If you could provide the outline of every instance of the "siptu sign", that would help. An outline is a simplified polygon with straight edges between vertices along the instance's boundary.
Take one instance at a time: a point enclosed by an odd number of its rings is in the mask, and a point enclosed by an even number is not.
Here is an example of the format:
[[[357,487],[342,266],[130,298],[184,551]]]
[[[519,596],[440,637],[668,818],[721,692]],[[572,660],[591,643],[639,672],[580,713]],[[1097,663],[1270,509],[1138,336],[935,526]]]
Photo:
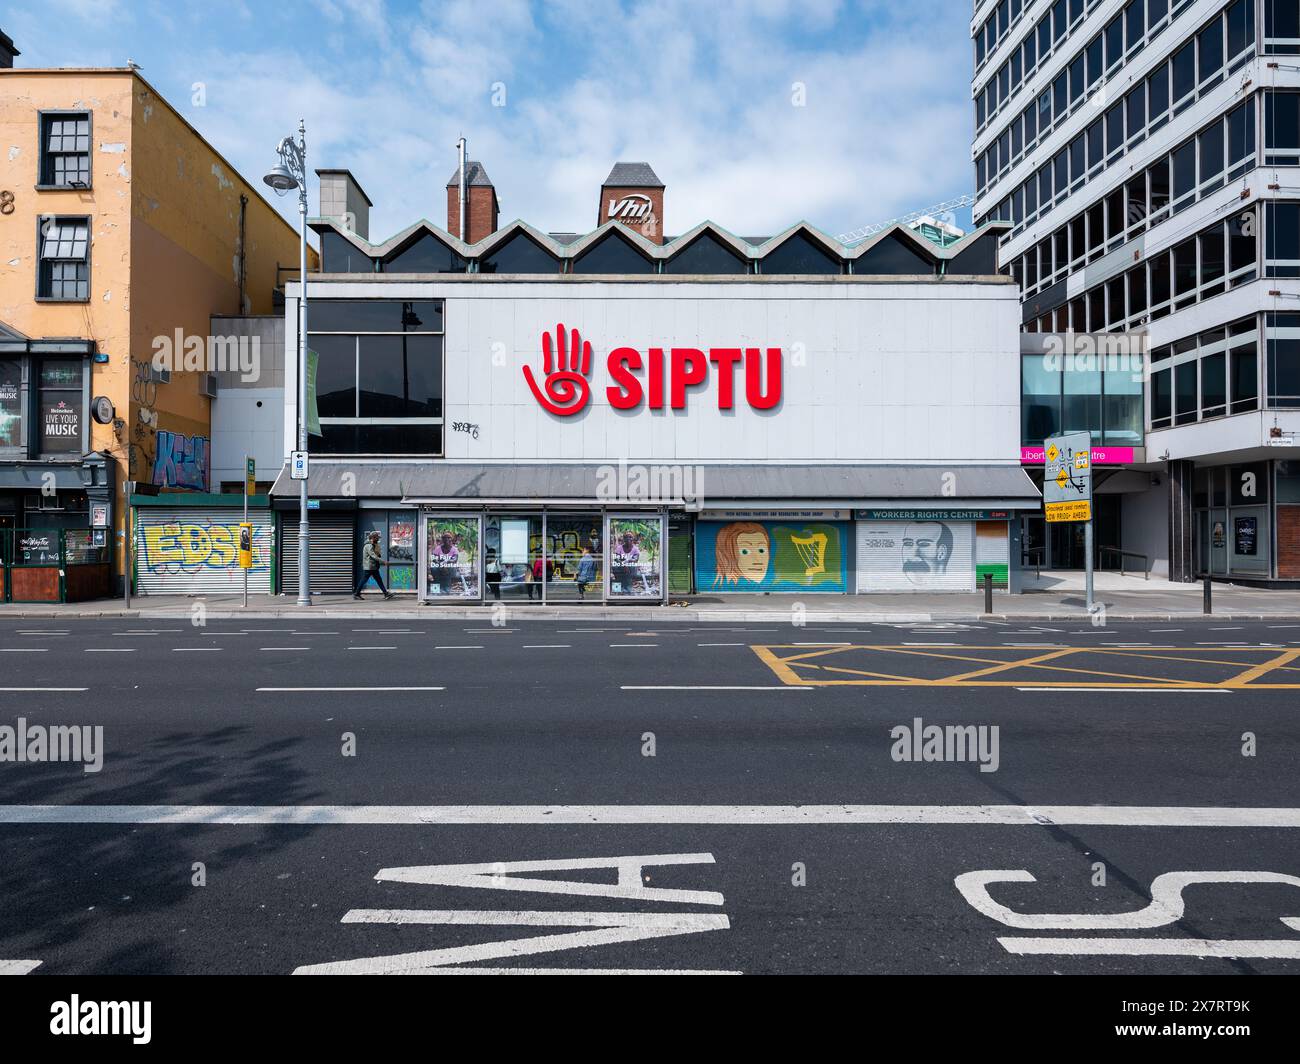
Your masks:
[[[702,349],[682,347],[652,347],[644,351],[626,346],[612,348],[605,361],[610,383],[605,392],[609,404],[620,411],[639,408],[685,410],[689,390],[706,388],[713,379],[718,410],[733,410],[736,401],[738,370],[742,369],[744,401],[755,411],[769,410],[780,404],[782,392],[782,348],[734,347]],[[585,409],[591,398],[592,346],[577,330],[558,324],[554,344],[549,331],[542,335],[542,379],[540,385],[530,365],[524,365],[522,372],[536,400],[548,413],[570,418]]]

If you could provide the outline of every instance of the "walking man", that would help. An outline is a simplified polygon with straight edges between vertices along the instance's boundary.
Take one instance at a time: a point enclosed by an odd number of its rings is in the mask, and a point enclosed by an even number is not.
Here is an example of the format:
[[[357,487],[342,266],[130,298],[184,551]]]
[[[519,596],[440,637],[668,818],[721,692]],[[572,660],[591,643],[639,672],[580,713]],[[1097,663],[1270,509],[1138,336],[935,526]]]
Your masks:
[[[379,545],[379,531],[371,531],[363,550],[362,573],[352,598],[359,600],[363,597],[361,593],[368,580],[373,577],[386,601],[394,597],[385,587],[379,572],[382,561]]]

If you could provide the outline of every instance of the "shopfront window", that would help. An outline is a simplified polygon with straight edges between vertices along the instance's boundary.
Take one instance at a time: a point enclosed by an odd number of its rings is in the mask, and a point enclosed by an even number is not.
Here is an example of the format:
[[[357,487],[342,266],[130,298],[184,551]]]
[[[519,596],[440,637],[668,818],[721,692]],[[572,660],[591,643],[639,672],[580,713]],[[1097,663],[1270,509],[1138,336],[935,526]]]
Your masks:
[[[16,449],[22,446],[23,440],[22,365],[19,361],[0,360],[0,449]]]
[[[550,571],[550,581],[547,587],[547,601],[568,601],[601,600],[603,590],[603,557],[601,538],[602,517],[598,511],[585,514],[548,514],[546,521],[546,548]]]
[[[357,557],[361,558],[361,552],[371,533],[378,532],[384,561],[381,570],[385,586],[394,591],[415,591],[417,584],[416,529],[417,513],[413,510],[361,510],[357,527]]]
[[[42,454],[58,454],[79,453],[83,450],[82,431],[82,380],[84,364],[80,359],[46,359],[41,362],[39,374],[39,399]]]
[[[491,515],[486,519],[483,538],[485,579],[487,594],[494,600],[518,600],[543,601],[547,575],[543,549],[543,523],[540,515]]]
[[[662,567],[661,563],[662,519],[658,517],[641,518],[621,517],[609,517],[610,581],[609,598],[658,599],[662,598]]]

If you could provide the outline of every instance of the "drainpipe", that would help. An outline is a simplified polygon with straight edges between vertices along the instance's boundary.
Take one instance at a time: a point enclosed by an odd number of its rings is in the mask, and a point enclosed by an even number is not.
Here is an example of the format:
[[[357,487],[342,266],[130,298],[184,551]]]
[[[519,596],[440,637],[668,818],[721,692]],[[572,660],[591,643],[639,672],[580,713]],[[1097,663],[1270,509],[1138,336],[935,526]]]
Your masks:
[[[238,288],[238,306],[235,314],[242,316],[245,312],[246,284],[246,215],[247,205],[249,201],[246,195],[240,194],[240,207],[238,237],[239,259]]]

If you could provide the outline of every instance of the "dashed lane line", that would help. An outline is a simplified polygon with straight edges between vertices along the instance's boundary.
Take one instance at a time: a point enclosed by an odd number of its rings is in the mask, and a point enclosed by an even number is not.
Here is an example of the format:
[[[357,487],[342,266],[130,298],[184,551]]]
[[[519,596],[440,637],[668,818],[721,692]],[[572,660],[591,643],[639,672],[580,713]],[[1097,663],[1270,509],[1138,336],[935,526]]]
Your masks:
[[[306,647],[260,647],[259,650],[265,652],[299,651],[308,651],[312,648]]]
[[[750,692],[765,691],[809,691],[815,688],[784,685],[773,686],[747,685],[622,685],[620,689],[626,691],[746,691]]]
[[[524,645],[522,649],[562,649],[571,648],[572,644],[536,644],[532,645]]]
[[[446,687],[438,686],[332,686],[318,687],[297,686],[293,687],[259,687],[255,689],[257,693],[323,693],[414,692],[428,692],[445,691]]]
[[[0,653],[41,653],[48,652],[48,648],[22,647],[18,648],[0,648]]]

